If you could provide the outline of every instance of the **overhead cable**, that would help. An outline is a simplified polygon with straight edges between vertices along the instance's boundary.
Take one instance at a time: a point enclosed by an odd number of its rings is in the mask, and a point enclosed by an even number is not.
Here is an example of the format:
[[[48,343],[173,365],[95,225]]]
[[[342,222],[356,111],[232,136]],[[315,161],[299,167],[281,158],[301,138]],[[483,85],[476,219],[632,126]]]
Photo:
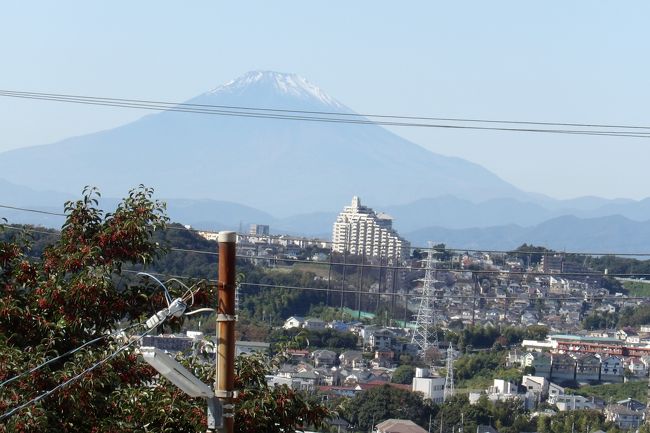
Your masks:
[[[68,351],[60,355],[50,359],[36,366],[29,370],[12,377],[0,383],[0,388],[1,388],[21,378],[39,370],[44,367],[62,359],[70,356],[86,347],[108,338],[113,337],[135,327],[143,325],[138,323],[139,324],[134,324],[126,328],[118,330],[110,334],[107,334],[89,341],[74,349]]]
[[[246,110],[237,111],[220,109],[182,106],[182,103],[172,103],[161,104],[136,100],[105,98],[89,96],[68,96],[57,94],[40,94],[33,92],[22,92],[2,90],[0,96],[16,98],[41,100],[89,105],[162,111],[249,118],[316,122],[405,127],[435,128],[465,130],[542,133],[577,135],[625,137],[644,138],[650,138],[650,132],[617,130],[559,129],[503,127],[414,122],[360,119],[309,115],[298,115],[258,111],[254,112]]]
[[[568,277],[570,276],[579,277],[589,277],[587,276],[600,277],[604,276],[613,277],[650,277],[650,273],[645,273],[629,272],[625,273],[619,272],[609,272],[606,274],[601,271],[577,271],[573,272],[565,271],[556,272],[532,271],[524,271],[493,269],[474,270],[468,269],[439,268],[437,271],[455,273],[495,274]],[[425,268],[411,266],[382,264],[341,262],[325,261],[317,261],[269,256],[237,254],[237,258],[250,260],[254,259],[277,262],[300,263],[332,267],[384,269],[389,270],[421,271]],[[219,257],[218,252],[201,250],[185,249],[171,247],[167,249],[171,252],[192,253]],[[55,233],[8,226],[6,228],[28,232],[32,232],[53,235],[60,235]],[[447,264],[452,262],[437,262],[442,265]],[[618,253],[606,254],[612,256],[619,255]],[[650,255],[649,253],[639,254],[640,255]],[[579,253],[587,255],[590,253]]]
[[[112,353],[94,364],[90,367],[75,375],[51,389],[24,403],[0,415],[0,421],[10,417],[21,410],[38,402],[82,378],[82,377],[103,365],[131,346],[143,339],[143,338],[155,328],[150,328],[136,338],[125,344],[120,347]]]
[[[64,94],[19,91],[0,89],[0,92],[21,95],[28,95],[46,97],[71,98],[77,99],[90,98],[96,100],[153,104],[171,107],[177,106],[226,109],[248,111],[256,111],[276,113],[314,114],[319,115],[351,117],[376,118],[440,121],[507,124],[552,126],[564,126],[590,128],[610,128],[633,129],[650,130],[650,126],[611,124],[534,121],[527,121],[447,117],[416,116],[377,114],[314,110],[300,110],[234,105],[210,104],[200,104],[184,102],[174,102],[154,100],[131,99]]]
[[[611,300],[649,301],[649,298],[645,296],[625,296],[625,297],[613,295],[591,295],[585,296],[553,295],[541,297],[510,297],[490,296],[477,294],[475,295],[445,295],[443,299],[461,299],[459,300],[473,299],[496,300],[505,302],[521,300],[522,301],[566,301],[570,300],[588,302]],[[294,290],[337,293],[349,293],[359,295],[408,298],[420,298],[421,294],[413,293],[383,292],[376,292],[364,290],[339,288],[333,287],[292,286],[279,284],[269,283],[237,282],[240,287],[248,286],[269,289],[279,289]],[[174,278],[193,280],[198,279],[195,277],[179,275],[174,275]],[[203,279],[212,283],[218,283],[218,279]],[[137,270],[132,270],[126,269],[122,272],[131,273],[137,273]],[[152,274],[164,276],[172,276],[165,273],[159,273],[151,272]]]

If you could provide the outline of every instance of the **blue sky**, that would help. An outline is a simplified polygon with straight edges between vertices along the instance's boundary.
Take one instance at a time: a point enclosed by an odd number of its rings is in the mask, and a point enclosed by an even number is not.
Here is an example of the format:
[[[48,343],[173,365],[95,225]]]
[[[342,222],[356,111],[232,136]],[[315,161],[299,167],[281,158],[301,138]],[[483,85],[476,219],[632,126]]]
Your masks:
[[[650,99],[649,2],[563,1],[469,1],[447,2],[419,1],[238,1],[116,1],[4,2],[0,7],[0,89],[183,101],[251,70],[264,69],[298,73],[358,112],[453,117],[650,125],[648,107]],[[433,151],[477,162],[521,188],[562,198],[590,195],[639,198],[650,196],[646,189],[650,182],[650,139],[582,137],[512,133],[397,129],[393,130]],[[115,126],[145,115],[135,110],[67,105],[0,98],[0,150],[36,145]]]

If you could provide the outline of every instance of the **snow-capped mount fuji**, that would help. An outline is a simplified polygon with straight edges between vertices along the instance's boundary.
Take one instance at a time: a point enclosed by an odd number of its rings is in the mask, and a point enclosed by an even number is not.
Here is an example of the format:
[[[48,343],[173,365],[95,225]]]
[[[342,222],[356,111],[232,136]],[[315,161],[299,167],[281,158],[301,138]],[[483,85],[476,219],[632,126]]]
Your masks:
[[[307,108],[312,109],[320,105],[323,111],[347,113],[353,113],[347,107],[301,76],[294,74],[281,73],[270,71],[251,71],[240,77],[203,94],[193,100],[217,100],[222,103],[228,101],[241,106],[247,101],[255,108],[300,110],[301,105]]]
[[[242,203],[282,216],[305,212],[338,210],[354,195],[361,196],[365,202],[379,205],[405,203],[422,198],[450,195],[473,200],[484,200],[497,197],[528,198],[527,194],[510,185],[482,167],[464,160],[435,154],[378,126],[198,114],[163,111],[114,129],[68,139],[52,144],[14,150],[0,154],[0,173],[7,181],[37,189],[45,189],[77,194],[87,185],[97,185],[106,196],[122,196],[131,188],[141,183],[155,188],[159,197],[194,199],[204,198]],[[298,75],[264,71],[248,73],[233,81],[187,101],[194,104],[349,113],[353,111]]]

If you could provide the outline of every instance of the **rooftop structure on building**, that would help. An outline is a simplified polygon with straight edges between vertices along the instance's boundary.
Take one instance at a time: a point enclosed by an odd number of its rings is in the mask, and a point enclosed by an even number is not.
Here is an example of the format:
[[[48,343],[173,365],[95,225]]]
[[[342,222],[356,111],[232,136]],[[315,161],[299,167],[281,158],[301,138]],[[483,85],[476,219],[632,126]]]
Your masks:
[[[410,243],[399,236],[392,226],[392,217],[383,213],[376,213],[373,209],[362,205],[359,197],[354,196],[350,206],[346,206],[338,216],[334,224],[332,238],[334,251],[341,253],[347,252],[351,254],[398,260],[403,260],[409,256]]]

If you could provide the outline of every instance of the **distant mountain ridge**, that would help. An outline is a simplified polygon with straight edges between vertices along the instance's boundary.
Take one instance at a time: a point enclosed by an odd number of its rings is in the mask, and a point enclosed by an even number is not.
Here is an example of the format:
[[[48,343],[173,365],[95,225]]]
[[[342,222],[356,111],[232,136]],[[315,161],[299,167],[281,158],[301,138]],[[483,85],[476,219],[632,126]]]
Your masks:
[[[389,212],[395,219],[395,225],[403,236],[416,245],[424,246],[428,241],[443,242],[452,247],[498,249],[512,249],[526,242],[562,250],[604,252],[610,251],[632,253],[646,252],[650,250],[650,219],[646,211],[649,200],[633,201],[602,201],[599,207],[589,210],[571,209],[576,213],[583,213],[582,217],[571,215],[548,216],[556,212],[531,204],[508,199],[498,199],[475,203],[450,197],[416,201],[409,205],[374,207],[379,211]],[[190,225],[198,229],[247,231],[250,223],[269,224],[273,233],[281,233],[329,238],[333,222],[339,210],[296,215],[280,218],[260,210],[232,202],[209,200],[167,199],[168,213],[172,221]],[[56,213],[62,212],[62,196],[50,192],[44,193],[0,181],[0,196],[3,200],[2,205],[15,205]],[[63,222],[63,217],[0,208],[0,218],[5,217],[12,223],[28,223],[59,228]],[[119,199],[103,198],[100,205],[103,209],[112,209]],[[600,216],[611,209],[619,209],[627,214]],[[558,209],[574,200],[558,203]],[[32,198],[38,200],[31,205]]]
[[[378,126],[194,114],[165,111],[150,115],[121,127],[64,140],[53,144],[12,150],[0,154],[0,174],[7,181],[37,189],[52,189],[73,195],[89,184],[98,186],[106,195],[119,196],[140,183],[154,187],[161,196],[230,201],[262,209],[279,216],[337,209],[354,195],[360,195],[369,203],[405,203],[422,198],[449,195],[475,200],[502,197],[526,199],[528,195],[480,166],[462,159],[435,154]],[[232,106],[352,113],[348,108],[299,76],[265,71],[256,71],[189,100],[193,104]]]
[[[442,242],[451,247],[486,249],[513,249],[525,243],[544,246],[552,249],[578,252],[582,251],[594,253],[647,253],[650,248],[650,221],[634,221],[621,216],[610,216],[585,219],[572,216],[564,216],[552,219],[531,227],[523,227],[516,225],[510,225],[482,228],[458,229],[449,229],[438,227],[430,227],[404,234],[410,240],[416,245],[426,245],[426,241]]]

